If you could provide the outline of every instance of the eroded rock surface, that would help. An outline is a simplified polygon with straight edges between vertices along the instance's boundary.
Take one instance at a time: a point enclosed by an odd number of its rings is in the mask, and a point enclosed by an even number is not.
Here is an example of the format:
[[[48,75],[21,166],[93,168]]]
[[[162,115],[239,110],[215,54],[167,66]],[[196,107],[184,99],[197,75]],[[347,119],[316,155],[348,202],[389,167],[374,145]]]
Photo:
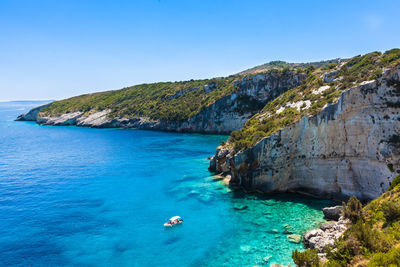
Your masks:
[[[255,146],[235,154],[232,150],[227,153],[220,146],[215,156],[211,159],[210,170],[231,174],[230,184],[242,186],[247,190],[256,190],[266,192],[297,192],[325,198],[344,199],[354,195],[363,200],[371,200],[381,195],[388,187],[400,168],[400,71],[398,67],[385,71],[381,79],[364,82],[345,91],[341,95],[337,103],[331,104],[326,107],[319,113],[312,117],[305,116],[299,121],[258,142]],[[392,168],[388,168],[389,163]]]

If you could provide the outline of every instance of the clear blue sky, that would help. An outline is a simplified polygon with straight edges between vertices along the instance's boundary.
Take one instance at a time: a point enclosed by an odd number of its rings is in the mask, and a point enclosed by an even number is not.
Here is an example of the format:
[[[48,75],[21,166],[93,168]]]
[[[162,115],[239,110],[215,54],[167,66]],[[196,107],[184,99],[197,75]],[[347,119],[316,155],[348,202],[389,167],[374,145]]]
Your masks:
[[[230,1],[216,0],[140,0],[124,1],[56,0],[42,1],[0,0],[0,100],[58,99],[94,91],[116,89],[135,84],[147,82],[184,80],[228,75],[276,59],[294,62],[304,62],[357,55],[376,50],[383,51],[400,46],[400,0],[379,1],[375,0],[353,1],[316,1],[234,0]]]

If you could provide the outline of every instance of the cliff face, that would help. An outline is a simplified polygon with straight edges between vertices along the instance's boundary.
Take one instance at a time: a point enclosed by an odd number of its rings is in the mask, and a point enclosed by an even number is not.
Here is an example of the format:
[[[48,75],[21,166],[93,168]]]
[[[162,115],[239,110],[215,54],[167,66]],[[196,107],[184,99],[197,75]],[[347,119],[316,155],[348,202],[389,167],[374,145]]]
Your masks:
[[[400,67],[384,71],[382,79],[364,82],[343,92],[336,103],[326,106],[323,110],[313,117],[304,117],[299,121],[258,142],[255,146],[235,154],[232,149],[220,147],[210,163],[210,170],[231,175],[231,184],[241,186],[249,190],[259,190],[265,192],[300,192],[320,197],[340,199],[354,195],[361,199],[368,200],[378,197],[387,189],[400,166]]]
[[[240,129],[249,118],[265,106],[265,104],[289,89],[300,85],[306,78],[305,74],[290,71],[283,75],[279,73],[272,72],[267,74],[259,74],[252,77],[234,81],[234,85],[237,89],[231,94],[221,98],[203,109],[198,113],[187,120],[182,122],[177,122],[162,120],[152,119],[143,116],[123,117],[113,117],[111,114],[111,109],[82,111],[78,111],[66,113],[56,116],[50,116],[39,112],[48,106],[39,107],[32,110],[26,114],[20,116],[17,120],[29,120],[36,121],[41,124],[50,125],[73,125],[89,127],[108,128],[112,127],[148,129],[183,132],[214,133],[227,134],[234,130]],[[216,86],[211,84],[204,87],[207,93],[218,89]],[[171,97],[175,99],[191,91],[187,89]]]

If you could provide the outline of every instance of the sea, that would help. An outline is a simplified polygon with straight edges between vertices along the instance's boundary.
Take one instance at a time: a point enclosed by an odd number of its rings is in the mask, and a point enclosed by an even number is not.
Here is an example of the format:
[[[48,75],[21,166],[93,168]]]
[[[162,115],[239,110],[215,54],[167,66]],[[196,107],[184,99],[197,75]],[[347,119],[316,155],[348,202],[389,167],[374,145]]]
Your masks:
[[[67,126],[40,126],[33,122],[14,122],[18,115],[44,103],[36,101],[0,102],[0,266],[268,266],[275,263],[294,266],[291,256],[293,249],[304,250],[303,244],[290,242],[288,236],[292,234],[303,235],[306,231],[318,227],[324,220],[321,209],[335,203],[292,194],[247,194],[240,190],[234,190],[226,186],[208,171],[209,160],[220,143],[227,140],[228,136],[161,132],[130,129],[97,129]],[[185,221],[177,226],[167,228],[162,225],[171,217],[178,215]]]

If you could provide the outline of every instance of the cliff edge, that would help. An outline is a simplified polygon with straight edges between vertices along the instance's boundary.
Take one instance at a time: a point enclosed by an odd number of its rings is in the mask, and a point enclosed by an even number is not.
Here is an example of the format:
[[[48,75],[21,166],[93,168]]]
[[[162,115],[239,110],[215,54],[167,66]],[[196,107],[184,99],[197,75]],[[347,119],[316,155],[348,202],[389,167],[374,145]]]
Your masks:
[[[242,187],[247,190],[256,190],[264,192],[298,192],[323,198],[344,199],[354,195],[363,200],[369,200],[379,197],[389,186],[392,180],[400,170],[400,64],[396,64],[384,69],[381,78],[360,82],[349,88],[341,91],[337,100],[325,105],[317,114],[303,116],[297,121],[280,129],[246,148],[241,145],[242,139],[234,140],[234,136],[249,136],[234,132],[227,144],[220,146],[210,163],[210,170],[230,176],[230,184]],[[272,115],[270,108],[252,118],[253,122],[247,122],[244,128],[250,129],[261,123],[262,119]],[[274,109],[278,117],[272,119],[279,122],[282,109],[289,109],[290,105],[282,106],[280,102]],[[350,67],[344,65],[333,75],[338,75]],[[319,94],[317,86],[311,92]],[[302,111],[307,112],[304,100]],[[340,90],[337,83],[332,90]],[[322,95],[317,101],[324,101]],[[266,121],[266,125],[271,125],[270,121]],[[234,145],[239,143],[239,149]],[[340,83],[342,78],[338,77]]]

